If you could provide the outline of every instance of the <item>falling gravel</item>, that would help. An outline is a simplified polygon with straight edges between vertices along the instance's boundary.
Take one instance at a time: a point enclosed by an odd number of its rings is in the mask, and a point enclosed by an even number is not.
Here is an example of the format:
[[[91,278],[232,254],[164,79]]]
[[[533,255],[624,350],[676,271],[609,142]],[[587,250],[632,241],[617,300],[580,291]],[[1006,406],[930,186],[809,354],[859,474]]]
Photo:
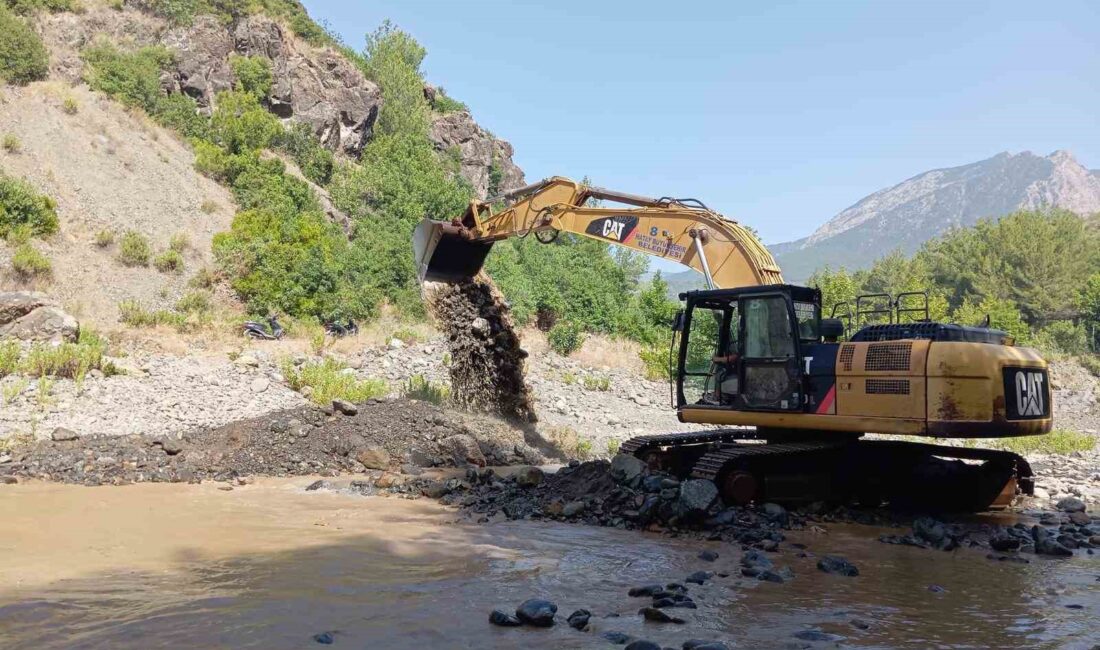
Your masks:
[[[426,282],[423,286],[425,301],[447,339],[451,358],[449,369],[453,401],[459,406],[469,410],[496,414],[526,422],[536,422],[530,390],[524,379],[524,361],[527,357],[514,330],[508,307],[501,294],[486,275],[480,274],[472,280],[455,283]]]

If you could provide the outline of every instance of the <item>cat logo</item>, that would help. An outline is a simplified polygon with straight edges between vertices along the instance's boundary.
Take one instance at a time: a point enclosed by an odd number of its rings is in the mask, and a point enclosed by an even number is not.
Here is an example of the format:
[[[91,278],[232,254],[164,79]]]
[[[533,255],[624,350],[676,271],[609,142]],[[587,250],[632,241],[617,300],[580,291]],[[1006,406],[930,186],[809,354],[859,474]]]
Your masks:
[[[585,229],[586,234],[619,243],[629,243],[638,223],[638,217],[622,215],[603,218],[592,221]]]
[[[608,219],[604,221],[602,236],[606,238],[618,241],[621,240],[623,229],[625,224]]]
[[[1004,368],[1004,384],[1006,401],[1015,403],[1006,406],[1006,418],[1011,419],[1035,419],[1049,416],[1049,388],[1045,369],[1041,370],[1018,368]]]

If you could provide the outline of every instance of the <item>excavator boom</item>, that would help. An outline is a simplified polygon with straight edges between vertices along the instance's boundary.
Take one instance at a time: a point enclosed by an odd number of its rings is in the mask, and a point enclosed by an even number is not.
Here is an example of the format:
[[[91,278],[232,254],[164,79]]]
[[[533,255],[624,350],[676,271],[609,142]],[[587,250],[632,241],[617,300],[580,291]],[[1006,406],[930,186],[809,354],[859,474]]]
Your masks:
[[[583,185],[562,177],[553,177],[485,201],[473,200],[462,216],[448,223],[425,219],[414,234],[414,249],[421,280],[455,281],[474,276],[480,270],[493,243],[506,238],[534,234],[539,241],[548,243],[564,232],[630,248],[657,257],[679,262],[703,274],[710,288],[753,286],[782,283],[781,273],[773,257],[749,229],[723,217],[694,199],[649,198]],[[612,208],[591,204],[604,201],[621,205]]]

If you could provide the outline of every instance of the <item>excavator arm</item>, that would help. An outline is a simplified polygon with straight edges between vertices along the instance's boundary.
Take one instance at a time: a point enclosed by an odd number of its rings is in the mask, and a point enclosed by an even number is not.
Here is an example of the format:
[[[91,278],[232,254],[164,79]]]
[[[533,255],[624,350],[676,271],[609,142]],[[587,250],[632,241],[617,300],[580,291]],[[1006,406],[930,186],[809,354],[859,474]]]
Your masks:
[[[484,201],[472,200],[464,214],[448,223],[425,219],[414,233],[414,251],[421,281],[454,281],[472,277],[480,270],[493,243],[511,237],[525,237],[533,234],[540,242],[550,243],[564,232],[615,244],[685,265],[703,274],[710,288],[729,288],[783,283],[781,273],[773,257],[747,228],[725,218],[694,199],[649,198],[592,187],[561,177],[554,177]],[[617,203],[628,207],[591,206],[593,200]]]

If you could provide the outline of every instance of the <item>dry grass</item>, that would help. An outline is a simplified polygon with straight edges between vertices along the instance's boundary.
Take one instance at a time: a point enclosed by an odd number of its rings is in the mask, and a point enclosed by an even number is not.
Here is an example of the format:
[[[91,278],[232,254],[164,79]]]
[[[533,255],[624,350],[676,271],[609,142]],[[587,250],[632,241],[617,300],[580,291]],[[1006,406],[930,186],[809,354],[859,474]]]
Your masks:
[[[387,387],[384,381],[379,379],[358,380],[342,363],[330,358],[297,366],[287,359],[282,365],[282,372],[289,386],[298,392],[309,386],[309,400],[321,405],[330,404],[335,398],[357,403],[387,394]]]
[[[588,367],[600,368],[605,367],[626,370],[640,374],[644,369],[639,356],[640,346],[635,342],[622,339],[614,339],[600,335],[588,335],[578,351],[573,353],[570,358]]]
[[[575,430],[567,426],[551,428],[546,434],[546,439],[568,457],[580,460],[587,460],[593,457],[593,446],[591,442],[583,437]]]

